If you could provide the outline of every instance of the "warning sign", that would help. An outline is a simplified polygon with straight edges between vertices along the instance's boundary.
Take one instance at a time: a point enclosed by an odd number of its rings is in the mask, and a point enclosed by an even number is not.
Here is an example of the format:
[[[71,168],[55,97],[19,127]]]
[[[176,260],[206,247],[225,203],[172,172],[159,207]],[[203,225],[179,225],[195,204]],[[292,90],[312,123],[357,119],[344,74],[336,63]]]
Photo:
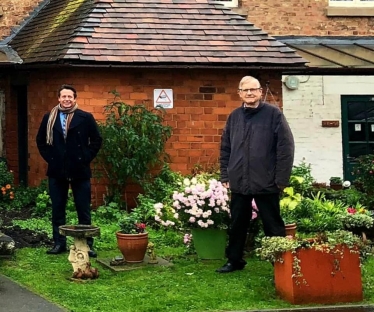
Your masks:
[[[154,107],[161,106],[164,108],[173,108],[173,93],[172,89],[154,89]]]

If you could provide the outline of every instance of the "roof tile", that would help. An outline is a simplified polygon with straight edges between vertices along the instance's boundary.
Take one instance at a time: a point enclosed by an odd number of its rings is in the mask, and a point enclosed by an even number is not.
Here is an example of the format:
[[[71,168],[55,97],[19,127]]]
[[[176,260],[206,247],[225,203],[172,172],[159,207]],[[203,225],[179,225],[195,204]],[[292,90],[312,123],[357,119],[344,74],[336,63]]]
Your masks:
[[[190,64],[194,63],[236,65],[242,64],[257,65],[294,65],[303,66],[305,62],[299,55],[229,9],[208,0],[52,0],[11,40],[10,45],[18,54],[24,63],[55,62],[63,61],[76,63],[78,60],[99,63],[157,63]]]

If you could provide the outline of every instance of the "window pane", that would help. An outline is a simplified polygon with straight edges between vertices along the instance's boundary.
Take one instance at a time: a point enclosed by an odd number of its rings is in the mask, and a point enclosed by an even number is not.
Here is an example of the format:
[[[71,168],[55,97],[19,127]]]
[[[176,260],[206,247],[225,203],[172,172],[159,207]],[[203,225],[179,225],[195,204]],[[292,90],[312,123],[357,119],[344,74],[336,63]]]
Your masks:
[[[360,120],[364,121],[366,118],[366,107],[365,102],[361,102],[363,101],[359,102],[348,102],[348,120]]]

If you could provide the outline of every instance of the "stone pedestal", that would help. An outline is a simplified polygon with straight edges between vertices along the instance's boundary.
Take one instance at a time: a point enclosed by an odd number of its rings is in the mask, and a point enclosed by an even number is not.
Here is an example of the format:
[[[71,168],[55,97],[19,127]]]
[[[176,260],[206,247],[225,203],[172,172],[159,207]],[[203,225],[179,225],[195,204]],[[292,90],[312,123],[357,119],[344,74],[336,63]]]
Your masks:
[[[59,230],[62,235],[68,236],[72,236],[74,239],[74,245],[70,245],[70,251],[68,259],[73,267],[73,273],[72,278],[81,279],[97,279],[99,275],[97,267],[92,269],[88,253],[90,249],[87,243],[87,237],[94,237],[100,235],[100,228],[88,225],[65,225],[59,227]]]

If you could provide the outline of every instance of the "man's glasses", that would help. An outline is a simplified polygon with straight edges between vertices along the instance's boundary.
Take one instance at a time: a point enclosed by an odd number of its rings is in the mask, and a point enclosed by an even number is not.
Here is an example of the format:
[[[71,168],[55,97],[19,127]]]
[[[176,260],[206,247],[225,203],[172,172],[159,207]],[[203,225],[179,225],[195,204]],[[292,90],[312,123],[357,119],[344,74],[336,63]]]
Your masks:
[[[263,89],[260,87],[258,88],[243,89],[239,89],[240,92],[246,93],[250,92],[253,93],[257,91]]]

